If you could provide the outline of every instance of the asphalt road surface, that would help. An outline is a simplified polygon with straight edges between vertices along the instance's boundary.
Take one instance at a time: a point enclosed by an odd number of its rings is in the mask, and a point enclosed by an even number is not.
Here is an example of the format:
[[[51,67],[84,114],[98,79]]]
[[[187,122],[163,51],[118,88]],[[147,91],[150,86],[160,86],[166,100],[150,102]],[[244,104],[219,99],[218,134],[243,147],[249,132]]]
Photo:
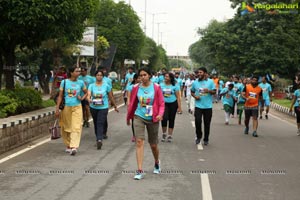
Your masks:
[[[283,114],[271,113],[268,120],[259,120],[258,138],[243,134],[244,126],[237,124],[237,118],[231,118],[230,125],[226,126],[224,122],[224,112],[220,103],[214,105],[209,146],[195,145],[194,117],[187,113],[186,105],[183,101],[183,114],[176,116],[174,139],[172,143],[159,143],[162,173],[158,175],[152,173],[154,162],[149,145],[145,145],[144,170],[147,172],[144,179],[138,181],[133,179],[134,173],[136,169],[135,144],[130,141],[132,129],[125,124],[126,106],[120,107],[120,113],[110,112],[108,117],[109,123],[109,139],[105,140],[101,150],[96,149],[93,127],[83,129],[81,144],[77,156],[71,156],[64,152],[64,146],[61,140],[51,141],[47,138],[36,142],[30,146],[2,155],[0,159],[0,199],[11,200],[31,199],[42,200],[70,200],[84,199],[91,200],[116,200],[122,199],[130,200],[147,199],[210,200],[298,200],[300,195],[300,136],[296,136],[296,126],[294,120],[286,119]]]

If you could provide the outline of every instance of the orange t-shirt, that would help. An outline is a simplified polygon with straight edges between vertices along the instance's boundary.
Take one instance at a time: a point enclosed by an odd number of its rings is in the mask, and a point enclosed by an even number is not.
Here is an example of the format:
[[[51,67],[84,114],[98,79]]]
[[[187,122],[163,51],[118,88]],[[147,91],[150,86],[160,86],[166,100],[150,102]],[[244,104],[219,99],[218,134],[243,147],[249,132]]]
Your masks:
[[[213,79],[216,89],[220,88],[219,87],[219,78],[213,78],[212,81]]]
[[[245,88],[246,95],[245,93],[246,98],[248,98],[248,99],[245,104],[245,107],[257,107],[259,104],[259,99],[262,94],[262,90],[261,87],[258,86],[254,87],[250,84],[247,84]]]

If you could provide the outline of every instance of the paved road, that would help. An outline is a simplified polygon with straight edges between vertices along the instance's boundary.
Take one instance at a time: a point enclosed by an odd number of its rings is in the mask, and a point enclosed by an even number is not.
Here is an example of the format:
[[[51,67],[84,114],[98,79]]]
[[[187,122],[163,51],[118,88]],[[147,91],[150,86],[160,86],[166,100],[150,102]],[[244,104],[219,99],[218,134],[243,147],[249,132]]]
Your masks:
[[[211,131],[210,144],[203,147],[194,145],[194,137],[193,117],[185,111],[182,115],[177,115],[174,139],[174,143],[159,143],[163,173],[159,175],[152,174],[153,166],[153,158],[149,146],[145,148],[144,170],[148,171],[144,179],[140,181],[133,180],[133,173],[136,168],[135,151],[134,144],[130,142],[131,130],[125,124],[125,107],[120,108],[120,113],[109,112],[109,139],[105,142],[102,150],[96,150],[93,128],[84,128],[81,145],[78,154],[74,157],[64,153],[64,147],[61,140],[47,142],[20,155],[12,158],[0,164],[0,189],[1,199],[34,199],[38,200],[47,199],[74,199],[108,199],[112,200],[117,199],[176,199],[197,200],[201,199],[230,200],[251,200],[256,199],[269,200],[299,200],[300,170],[299,147],[300,137],[296,136],[294,122],[286,122],[279,114],[270,116],[268,120],[259,120],[258,138],[243,134],[243,126],[237,125],[237,119],[231,119],[232,123],[228,126],[224,126],[224,114],[220,104],[215,104]]]

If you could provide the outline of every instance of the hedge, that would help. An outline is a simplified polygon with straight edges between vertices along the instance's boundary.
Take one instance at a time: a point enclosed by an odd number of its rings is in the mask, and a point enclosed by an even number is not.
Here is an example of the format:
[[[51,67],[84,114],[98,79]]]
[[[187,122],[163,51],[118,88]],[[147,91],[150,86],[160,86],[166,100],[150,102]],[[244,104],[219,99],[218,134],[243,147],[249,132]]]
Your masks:
[[[22,113],[31,111],[42,108],[42,99],[41,94],[37,91],[33,89],[29,88],[25,88],[17,87],[16,89],[12,90],[1,90],[0,93],[0,118],[1,118]]]

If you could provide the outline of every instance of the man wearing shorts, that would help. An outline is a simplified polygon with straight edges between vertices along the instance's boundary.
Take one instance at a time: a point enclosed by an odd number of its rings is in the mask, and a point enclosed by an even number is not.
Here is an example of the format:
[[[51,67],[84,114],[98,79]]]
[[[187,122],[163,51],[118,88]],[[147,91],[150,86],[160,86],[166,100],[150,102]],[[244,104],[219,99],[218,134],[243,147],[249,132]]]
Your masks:
[[[262,76],[262,82],[258,85],[262,88],[263,92],[263,97],[261,101],[260,102],[260,119],[262,119],[262,114],[264,110],[265,105],[266,107],[266,111],[265,118],[268,119],[268,115],[270,103],[272,100],[272,95],[271,97],[272,90],[271,86],[266,80],[266,76]]]
[[[259,100],[261,99],[262,95],[262,90],[258,85],[258,78],[257,76],[253,76],[251,79],[251,83],[246,85],[242,93],[243,98],[247,99],[246,100],[244,108],[245,112],[245,126],[244,134],[248,134],[249,130],[249,124],[250,118],[252,115],[253,123],[253,134],[252,132],[253,137],[258,137],[257,132],[258,122],[257,117],[258,119],[258,112]]]

